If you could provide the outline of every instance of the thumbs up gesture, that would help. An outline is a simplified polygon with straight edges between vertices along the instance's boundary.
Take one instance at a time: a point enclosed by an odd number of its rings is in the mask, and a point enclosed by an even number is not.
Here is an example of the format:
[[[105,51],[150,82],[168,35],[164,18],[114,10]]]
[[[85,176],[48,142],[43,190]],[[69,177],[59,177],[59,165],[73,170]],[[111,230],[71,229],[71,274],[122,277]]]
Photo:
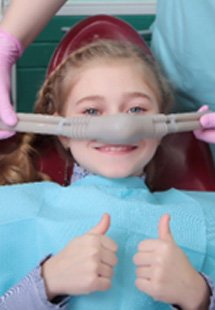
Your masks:
[[[171,232],[169,222],[171,218],[167,214],[161,217],[158,228],[158,239],[150,240],[145,240],[140,243],[138,247],[138,251],[135,255],[133,259],[136,266],[136,284],[137,288],[155,299],[163,302],[180,306],[183,310],[200,309],[208,309],[209,301],[209,290],[205,280],[192,266],[185,254],[177,245]]]
[[[104,214],[101,220],[97,225],[84,235],[73,240],[58,254],[47,260],[42,266],[42,275],[44,279],[47,295],[50,300],[59,295],[77,295],[86,294],[97,291],[104,291],[110,288],[113,271],[113,267],[116,265],[117,261],[116,253],[117,249],[117,244],[105,235],[110,226],[110,217],[108,214]]]

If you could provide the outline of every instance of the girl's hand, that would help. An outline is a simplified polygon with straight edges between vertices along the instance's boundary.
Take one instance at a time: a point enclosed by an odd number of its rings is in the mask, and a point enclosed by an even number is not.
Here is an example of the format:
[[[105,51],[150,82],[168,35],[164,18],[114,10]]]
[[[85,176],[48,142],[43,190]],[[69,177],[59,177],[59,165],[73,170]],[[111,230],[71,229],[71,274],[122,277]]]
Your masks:
[[[116,252],[117,250],[117,246],[114,241],[104,235],[110,227],[110,216],[105,213],[100,221],[94,228],[84,235],[73,240],[58,254],[52,257],[45,262],[42,267],[42,275],[44,279],[48,298],[50,300],[59,295],[75,295],[88,294],[97,291],[104,291],[110,288],[113,272],[113,268],[117,262]]]
[[[204,279],[191,265],[183,251],[179,248],[174,240],[170,230],[169,223],[170,217],[166,214],[160,219],[159,228],[159,235],[158,239],[152,240],[145,240],[140,243],[138,247],[138,251],[133,259],[137,267],[136,272],[137,276],[136,285],[140,290],[160,301],[180,306],[183,310],[202,309],[208,309],[209,299],[209,289]]]
[[[200,122],[202,126],[202,129],[199,129],[194,131],[194,135],[200,140],[211,143],[215,143],[215,112],[209,112],[211,113],[207,113],[200,118]],[[208,111],[208,106],[203,106],[198,110],[201,111]]]

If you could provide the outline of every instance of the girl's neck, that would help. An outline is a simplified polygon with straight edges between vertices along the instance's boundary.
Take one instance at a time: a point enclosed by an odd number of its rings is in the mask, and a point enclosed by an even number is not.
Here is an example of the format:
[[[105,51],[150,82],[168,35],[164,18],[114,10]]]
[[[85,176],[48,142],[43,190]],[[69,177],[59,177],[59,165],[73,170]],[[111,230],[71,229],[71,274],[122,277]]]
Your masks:
[[[71,183],[72,183],[82,178],[88,176],[86,175],[91,175],[93,174],[82,167],[80,166],[76,163],[74,163],[72,176],[71,177]]]

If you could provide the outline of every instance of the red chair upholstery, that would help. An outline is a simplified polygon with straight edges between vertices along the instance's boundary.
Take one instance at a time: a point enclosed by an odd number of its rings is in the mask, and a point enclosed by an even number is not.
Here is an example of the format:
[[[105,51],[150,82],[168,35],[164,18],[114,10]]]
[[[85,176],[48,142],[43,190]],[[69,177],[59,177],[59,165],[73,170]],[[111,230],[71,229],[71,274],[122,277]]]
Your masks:
[[[141,47],[147,54],[151,54],[150,50],[144,41],[134,28],[120,19],[111,16],[105,15],[98,15],[91,17],[87,18],[75,25],[64,37],[56,49],[50,62],[48,68],[47,72],[48,74],[69,54],[73,51],[82,46],[95,40],[100,39],[112,39],[120,41],[124,41],[126,40],[135,44]]]
[[[166,137],[163,142],[163,147],[159,148],[154,163],[155,174],[152,180],[152,190],[164,190],[173,187],[180,189],[197,190],[203,190],[208,191],[215,190],[215,171],[211,154],[208,145],[195,139],[192,133],[184,133],[171,135]],[[110,16],[98,15],[100,16],[90,17],[79,23],[68,32],[62,40],[55,51],[48,67],[47,74],[50,74],[61,61],[71,52],[83,45],[99,38],[122,40],[127,40],[142,47],[147,54],[151,52],[143,40],[133,28],[122,20]],[[51,176],[53,180],[63,185],[66,179],[71,175],[71,167],[67,167],[66,161],[52,145],[41,149],[40,170]]]
[[[215,191],[215,172],[213,160],[209,146],[205,143],[197,140],[191,132],[179,133],[170,135],[165,137],[155,157],[154,166],[155,171],[151,187],[152,191],[160,191],[168,189],[172,187],[179,189],[188,190],[211,191]]]

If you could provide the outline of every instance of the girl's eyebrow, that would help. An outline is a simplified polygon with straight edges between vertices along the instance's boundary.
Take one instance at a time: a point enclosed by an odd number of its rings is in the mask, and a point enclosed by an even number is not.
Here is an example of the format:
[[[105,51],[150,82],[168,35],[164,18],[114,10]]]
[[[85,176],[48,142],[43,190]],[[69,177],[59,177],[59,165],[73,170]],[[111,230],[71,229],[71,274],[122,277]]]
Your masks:
[[[124,94],[123,97],[125,101],[134,99],[139,98],[143,98],[141,99],[147,100],[151,102],[152,102],[152,98],[148,95],[146,93],[140,92],[128,92]],[[87,101],[101,102],[104,101],[104,97],[99,95],[91,95],[84,97],[80,99],[76,102],[76,105],[79,105],[84,102]]]
[[[148,95],[146,93],[140,92],[129,92],[124,95],[125,99],[129,100],[139,98],[147,99],[148,101],[152,101],[152,98]]]
[[[89,95],[91,96],[87,96],[80,99],[76,102],[76,105],[78,105],[85,101],[94,101],[98,102],[98,101],[100,102],[104,100],[105,99],[101,96],[97,95]]]

